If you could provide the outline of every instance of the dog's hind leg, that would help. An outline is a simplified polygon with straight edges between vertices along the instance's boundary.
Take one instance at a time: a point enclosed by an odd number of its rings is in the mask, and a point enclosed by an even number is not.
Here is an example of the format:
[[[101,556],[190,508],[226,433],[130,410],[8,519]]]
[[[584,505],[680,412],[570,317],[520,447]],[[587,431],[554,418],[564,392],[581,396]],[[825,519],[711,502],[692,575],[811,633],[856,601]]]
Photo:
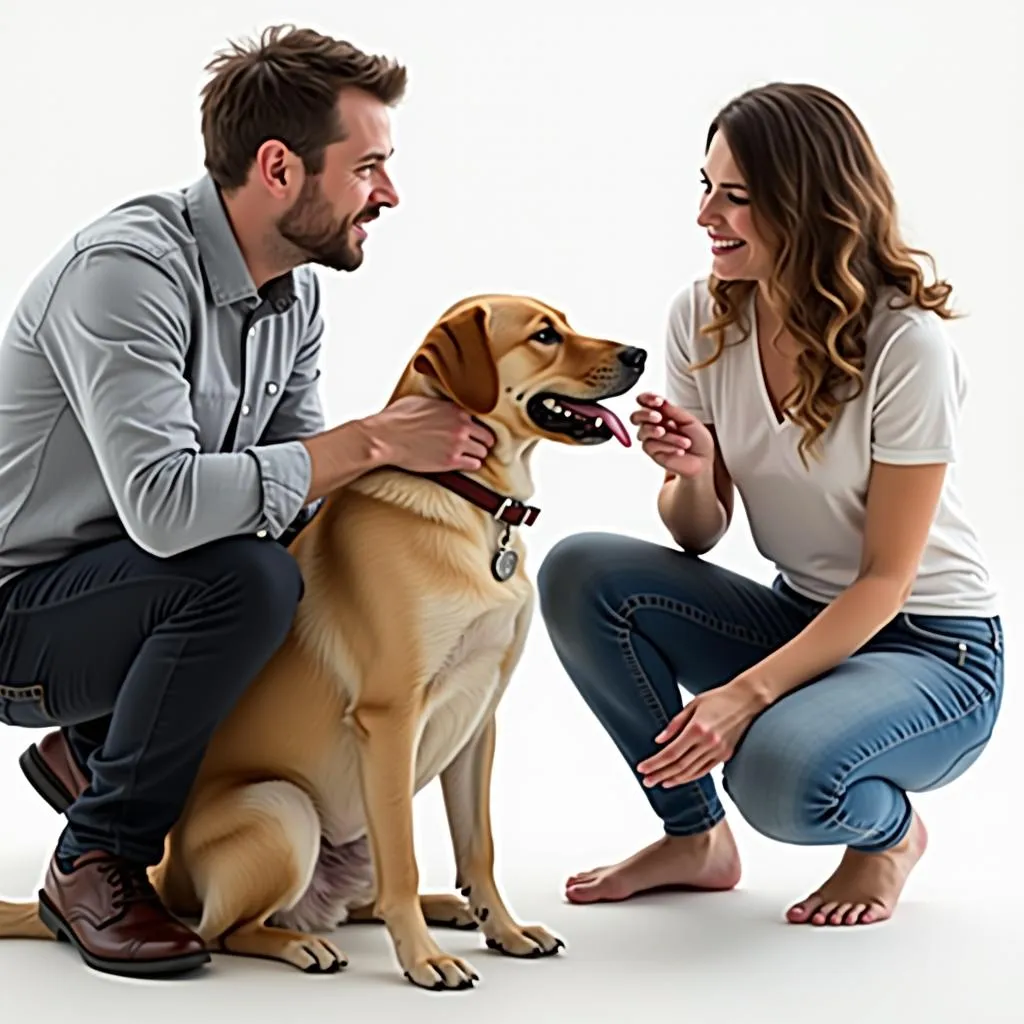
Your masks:
[[[308,933],[267,925],[268,917],[297,903],[310,884],[320,849],[320,822],[312,801],[302,790],[287,781],[268,781],[232,788],[192,811],[181,825],[180,849],[203,912],[196,930],[211,951],[281,961],[311,973],[333,972],[347,965],[347,957],[328,940]]]

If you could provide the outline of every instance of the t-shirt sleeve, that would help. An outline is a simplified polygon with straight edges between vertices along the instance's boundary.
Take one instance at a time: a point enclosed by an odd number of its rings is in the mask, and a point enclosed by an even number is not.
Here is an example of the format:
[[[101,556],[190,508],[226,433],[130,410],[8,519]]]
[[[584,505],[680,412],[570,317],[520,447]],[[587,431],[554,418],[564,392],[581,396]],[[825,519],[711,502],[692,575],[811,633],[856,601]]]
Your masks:
[[[914,317],[889,342],[881,357],[872,421],[872,458],[879,462],[904,465],[955,461],[966,382],[957,353],[941,324],[928,318]]]
[[[696,288],[691,285],[681,291],[673,301],[669,311],[666,335],[666,398],[704,423],[711,424],[713,420],[711,411],[698,386],[695,372],[691,368],[691,363],[700,362],[701,358],[695,356],[694,335],[698,325]]]

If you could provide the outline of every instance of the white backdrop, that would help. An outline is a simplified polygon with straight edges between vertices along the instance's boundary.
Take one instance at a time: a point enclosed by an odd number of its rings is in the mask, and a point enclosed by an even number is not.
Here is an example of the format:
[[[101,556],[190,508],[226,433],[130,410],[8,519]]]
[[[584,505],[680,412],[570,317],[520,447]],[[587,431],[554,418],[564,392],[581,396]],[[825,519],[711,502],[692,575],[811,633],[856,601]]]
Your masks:
[[[352,276],[322,275],[328,334],[322,385],[331,421],[371,412],[385,400],[403,364],[436,314],[465,293],[496,290],[528,291],[562,308],[581,329],[647,346],[652,356],[644,387],[661,388],[666,306],[681,283],[708,268],[707,242],[695,223],[703,142],[709,120],[724,100],[771,78],[814,81],[841,93],[861,115],[893,178],[909,240],[933,251],[969,317],[952,326],[971,378],[961,470],[968,503],[1006,596],[1008,671],[1004,717],[988,754],[959,784],[920,801],[932,828],[933,846],[912,885],[921,899],[954,899],[959,886],[987,886],[1014,863],[1020,739],[1018,651],[1022,533],[1013,523],[1022,493],[1019,282],[1024,156],[1020,135],[1024,78],[1020,13],[1002,13],[1002,1],[979,0],[944,13],[932,2],[671,4],[665,0],[553,0],[512,3],[384,1],[354,5],[312,0],[190,0],[149,6],[96,0],[64,15],[51,2],[0,7],[4,220],[0,259],[0,314],[5,320],[33,272],[81,224],[132,194],[186,185],[202,171],[197,102],[203,65],[225,41],[279,21],[305,23],[399,58],[410,66],[409,96],[395,116],[393,176],[403,203],[373,226],[364,267]],[[566,872],[624,855],[657,834],[657,824],[613,749],[562,676],[538,618],[519,675],[503,708],[495,786],[499,862],[517,904],[529,908],[557,896]],[[660,473],[638,450],[609,445],[599,450],[544,449],[535,464],[542,519],[530,532],[532,572],[551,543],[573,531],[598,527],[660,538],[654,503]],[[34,736],[0,728],[0,892],[32,886],[60,825],[20,777],[15,756]],[[747,863],[745,887],[796,898],[832,868],[834,851],[793,850],[753,837],[733,815]],[[451,862],[439,793],[431,789],[417,806],[419,854],[427,884],[448,886]],[[766,581],[773,570],[757,556],[740,517],[713,557]],[[27,868],[5,875],[4,860],[17,850]],[[622,956],[641,956],[638,938]]]

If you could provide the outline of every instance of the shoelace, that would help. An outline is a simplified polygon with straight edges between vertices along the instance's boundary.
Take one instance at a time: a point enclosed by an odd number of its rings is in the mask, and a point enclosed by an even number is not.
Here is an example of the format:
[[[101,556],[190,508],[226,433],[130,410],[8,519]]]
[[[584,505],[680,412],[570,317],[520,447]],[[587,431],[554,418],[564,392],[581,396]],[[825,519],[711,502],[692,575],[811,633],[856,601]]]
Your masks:
[[[109,861],[99,866],[98,870],[114,890],[113,899],[115,905],[122,907],[131,904],[150,903],[158,898],[143,868],[130,867],[115,861]]]

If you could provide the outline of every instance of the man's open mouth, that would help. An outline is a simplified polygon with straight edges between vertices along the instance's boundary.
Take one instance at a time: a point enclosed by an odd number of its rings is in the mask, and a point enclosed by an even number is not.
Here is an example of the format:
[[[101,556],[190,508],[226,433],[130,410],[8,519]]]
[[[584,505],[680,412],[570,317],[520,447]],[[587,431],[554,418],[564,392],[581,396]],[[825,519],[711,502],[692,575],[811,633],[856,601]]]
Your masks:
[[[583,444],[603,443],[614,437],[625,447],[631,446],[631,439],[620,419],[609,409],[597,403],[585,401],[550,392],[543,392],[533,396],[527,403],[526,410],[533,422],[544,431],[564,436]]]

